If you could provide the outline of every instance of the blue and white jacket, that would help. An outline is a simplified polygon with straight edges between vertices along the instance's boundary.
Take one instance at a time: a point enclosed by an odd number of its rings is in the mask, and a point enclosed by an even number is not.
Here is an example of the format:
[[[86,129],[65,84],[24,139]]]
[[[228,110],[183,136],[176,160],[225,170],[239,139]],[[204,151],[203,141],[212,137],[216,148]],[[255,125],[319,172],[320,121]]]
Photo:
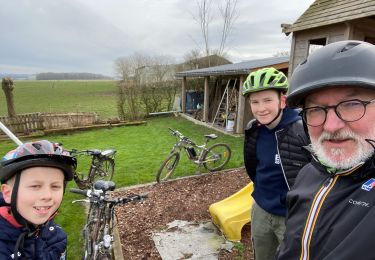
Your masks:
[[[38,227],[36,231],[31,234],[26,235],[23,245],[20,245],[18,252],[18,259],[52,260],[65,259],[67,241],[67,237],[65,231],[51,220],[48,221],[48,222]],[[25,228],[20,225],[9,212],[10,212],[10,207],[6,206],[0,206],[0,260],[14,259],[14,256],[13,256],[17,240],[21,234],[25,232]],[[2,194],[0,192],[0,205],[4,205]]]

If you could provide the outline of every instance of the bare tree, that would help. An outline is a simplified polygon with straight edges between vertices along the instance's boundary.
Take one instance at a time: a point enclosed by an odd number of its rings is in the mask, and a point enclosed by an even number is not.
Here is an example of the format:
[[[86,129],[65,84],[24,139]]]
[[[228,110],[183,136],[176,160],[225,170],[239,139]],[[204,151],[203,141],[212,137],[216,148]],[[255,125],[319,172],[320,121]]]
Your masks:
[[[237,0],[226,0],[224,5],[223,6],[219,6],[220,13],[222,17],[223,21],[223,25],[221,37],[220,46],[218,50],[218,54],[219,56],[223,56],[225,52],[224,53],[228,37],[233,29],[233,25],[236,20],[238,17],[237,8],[236,10],[237,4]]]
[[[198,15],[196,19],[200,26],[205,45],[205,55],[208,56],[210,55],[209,36],[209,25],[212,19],[211,16],[211,12],[212,0],[197,0],[198,11]]]
[[[238,18],[237,5],[238,0],[224,0],[224,4],[218,6],[223,22],[223,26],[221,30],[221,34],[220,43],[217,44],[218,48],[212,48],[209,35],[210,29],[210,24],[213,18],[212,13],[214,11],[212,8],[212,0],[196,0],[197,5],[198,9],[198,14],[193,16],[194,20],[199,24],[201,32],[203,37],[204,43],[204,50],[205,56],[209,56],[212,54],[216,54],[220,56],[224,56],[229,35],[232,32],[233,26],[237,18]]]
[[[12,79],[8,77],[6,77],[2,79],[2,88],[4,92],[6,99],[8,112],[8,116],[11,117],[15,117],[16,115],[14,103],[13,94],[14,84]]]
[[[173,77],[172,75],[175,71],[174,66],[175,60],[172,56],[164,55],[160,55],[158,56],[154,56],[152,59],[152,65],[150,70],[154,77],[153,81],[157,82],[161,82],[169,79]]]
[[[166,83],[168,80],[172,80],[175,72],[174,59],[170,56],[163,55],[155,56],[147,56],[139,53],[135,53],[127,57],[120,58],[115,61],[115,65],[118,76],[120,76],[121,80],[118,85],[118,99],[117,104],[118,110],[118,114],[121,119],[137,119],[151,112],[161,111],[164,106],[170,107],[169,103],[174,101],[174,97],[176,92],[175,87],[168,87],[171,85]],[[172,92],[174,93],[172,100],[171,98]]]

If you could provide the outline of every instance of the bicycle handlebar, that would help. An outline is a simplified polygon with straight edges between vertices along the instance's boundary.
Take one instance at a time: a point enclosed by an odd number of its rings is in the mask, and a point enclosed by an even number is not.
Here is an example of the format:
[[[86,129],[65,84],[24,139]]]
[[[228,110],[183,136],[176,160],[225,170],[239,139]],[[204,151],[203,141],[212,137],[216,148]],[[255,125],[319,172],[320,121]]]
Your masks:
[[[131,195],[131,196],[120,198],[109,199],[101,196],[104,193],[103,190],[95,190],[87,189],[83,190],[75,188],[70,188],[70,192],[82,195],[95,201],[102,201],[106,203],[109,203],[113,205],[120,204],[124,204],[135,201],[141,201],[149,196],[147,194]]]
[[[70,188],[70,192],[86,196],[87,197],[89,197],[89,194],[88,194],[90,190],[83,190],[75,188]]]
[[[101,155],[106,157],[110,157],[114,155],[117,151],[113,149],[100,150],[98,149],[91,149],[81,150],[73,149],[69,151],[72,155],[85,154],[93,156],[97,156]]]
[[[173,133],[170,133],[174,136],[177,136],[179,139],[184,141],[191,145],[195,145],[195,143],[189,138],[185,136],[177,130],[171,129],[172,128],[167,128]]]
[[[138,195],[134,195],[126,197],[114,199],[111,202],[115,204],[125,204],[134,201],[141,201],[148,197],[148,194],[140,194]]]

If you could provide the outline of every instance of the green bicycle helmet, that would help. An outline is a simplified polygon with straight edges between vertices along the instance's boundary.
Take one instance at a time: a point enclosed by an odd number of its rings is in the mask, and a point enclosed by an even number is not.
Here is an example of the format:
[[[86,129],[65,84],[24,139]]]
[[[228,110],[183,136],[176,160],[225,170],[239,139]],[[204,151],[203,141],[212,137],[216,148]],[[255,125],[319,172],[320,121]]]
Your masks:
[[[242,96],[246,96],[250,93],[266,90],[273,89],[279,90],[283,92],[287,92],[288,88],[288,82],[287,78],[284,73],[275,69],[276,68],[268,67],[270,68],[265,68],[254,71],[249,74],[243,85],[242,92]]]

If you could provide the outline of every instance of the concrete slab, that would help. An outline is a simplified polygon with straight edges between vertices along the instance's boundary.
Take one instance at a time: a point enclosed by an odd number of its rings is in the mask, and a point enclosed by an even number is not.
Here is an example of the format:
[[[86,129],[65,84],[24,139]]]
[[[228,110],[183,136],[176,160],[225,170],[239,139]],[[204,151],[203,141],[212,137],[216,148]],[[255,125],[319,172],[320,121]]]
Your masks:
[[[153,234],[152,238],[159,253],[163,260],[190,259],[198,259],[213,260],[218,259],[218,254],[221,248],[224,248],[229,251],[233,248],[233,244],[225,239],[211,222],[201,223],[194,223],[178,220],[176,220],[168,224],[168,229]]]

